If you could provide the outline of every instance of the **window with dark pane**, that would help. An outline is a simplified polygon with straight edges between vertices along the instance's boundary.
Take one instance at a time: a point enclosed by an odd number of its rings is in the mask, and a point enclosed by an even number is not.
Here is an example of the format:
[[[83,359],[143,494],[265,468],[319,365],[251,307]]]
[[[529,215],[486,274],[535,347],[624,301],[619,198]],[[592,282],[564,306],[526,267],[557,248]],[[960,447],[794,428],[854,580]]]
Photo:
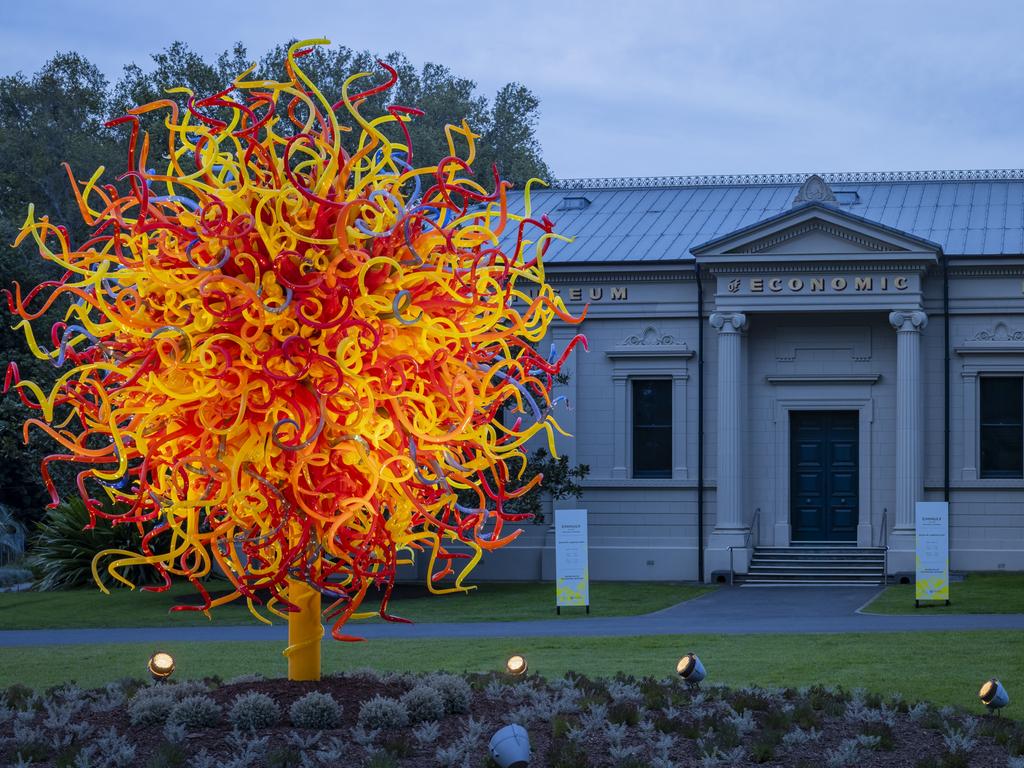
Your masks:
[[[1024,377],[980,377],[980,474],[982,478],[1024,478]]]
[[[663,379],[637,380],[632,381],[633,466],[633,478],[670,478],[672,474],[672,421],[671,380]]]

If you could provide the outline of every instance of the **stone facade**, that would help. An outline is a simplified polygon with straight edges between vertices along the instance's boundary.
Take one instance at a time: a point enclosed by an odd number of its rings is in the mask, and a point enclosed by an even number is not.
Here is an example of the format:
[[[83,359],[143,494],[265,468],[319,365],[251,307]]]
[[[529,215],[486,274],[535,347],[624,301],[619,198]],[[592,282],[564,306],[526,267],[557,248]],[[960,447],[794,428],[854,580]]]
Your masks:
[[[571,461],[590,465],[583,498],[555,504],[589,509],[592,579],[695,580],[729,568],[730,546],[738,570],[745,568],[748,541],[788,547],[793,540],[794,489],[790,438],[793,412],[855,414],[856,444],[851,449],[852,540],[860,547],[888,543],[891,573],[914,571],[914,502],[943,499],[946,492],[944,261],[948,274],[950,568],[954,570],[1024,570],[1024,478],[989,479],[979,473],[979,382],[987,375],[1024,374],[1024,256],[1017,252],[996,257],[946,256],[940,244],[848,212],[817,181],[797,193],[790,209],[693,248],[675,263],[589,263],[586,258],[549,265],[549,276],[572,311],[590,305],[581,328],[556,327],[551,339],[561,346],[577,331],[589,337],[589,354],[580,349],[568,365],[569,383],[559,388],[573,406],[561,412],[560,423],[575,436],[558,442]],[[670,477],[636,478],[632,470],[631,382],[651,378],[671,380],[672,424]],[[546,525],[528,525],[519,543],[489,555],[475,573],[481,579],[553,578],[552,535]],[[703,438],[703,505],[698,505],[698,456]],[[698,515],[703,515],[703,541],[698,541]],[[699,572],[699,548],[703,548],[704,573]],[[703,358],[703,397],[698,379]],[[701,410],[705,434],[697,432]]]

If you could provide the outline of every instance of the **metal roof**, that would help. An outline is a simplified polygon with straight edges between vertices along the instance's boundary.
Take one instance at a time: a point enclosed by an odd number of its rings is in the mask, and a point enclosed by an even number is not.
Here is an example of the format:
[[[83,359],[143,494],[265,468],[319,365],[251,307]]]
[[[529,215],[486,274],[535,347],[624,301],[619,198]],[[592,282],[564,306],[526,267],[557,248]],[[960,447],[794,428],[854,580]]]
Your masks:
[[[812,174],[764,175],[562,180],[549,189],[532,188],[533,215],[547,214],[555,223],[555,232],[575,238],[574,243],[553,242],[546,255],[547,263],[598,262],[648,262],[690,260],[689,249],[788,211],[803,181]],[[840,210],[941,245],[945,253],[953,256],[1024,255],[1024,170],[820,173],[838,198]],[[524,213],[522,192],[509,194],[510,213]]]

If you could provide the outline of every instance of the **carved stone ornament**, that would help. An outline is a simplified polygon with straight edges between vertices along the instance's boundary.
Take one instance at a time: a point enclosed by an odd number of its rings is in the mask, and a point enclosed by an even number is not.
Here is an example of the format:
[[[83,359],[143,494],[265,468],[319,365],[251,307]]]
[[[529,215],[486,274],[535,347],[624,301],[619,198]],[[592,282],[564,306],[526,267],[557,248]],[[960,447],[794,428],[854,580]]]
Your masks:
[[[671,345],[681,345],[673,336],[666,334],[661,334],[652,326],[648,326],[641,334],[628,336],[622,343],[623,346],[648,346]],[[686,346],[684,341],[681,346]]]
[[[794,206],[806,202],[818,202],[823,203],[838,202],[836,197],[831,188],[820,175],[813,174],[804,181],[794,200]]]
[[[897,310],[890,313],[889,318],[890,325],[897,331],[912,332],[918,332],[924,329],[927,325],[928,318],[924,312],[919,310]]]
[[[745,314],[737,312],[715,312],[710,315],[709,320],[710,325],[722,333],[737,333],[743,331],[747,325],[747,318]]]
[[[984,330],[980,331],[973,337],[972,341],[989,342],[1003,342],[1012,341],[1017,342],[1024,341],[1024,331],[1017,330],[1011,331],[1006,324],[1002,322],[998,322],[992,330]]]

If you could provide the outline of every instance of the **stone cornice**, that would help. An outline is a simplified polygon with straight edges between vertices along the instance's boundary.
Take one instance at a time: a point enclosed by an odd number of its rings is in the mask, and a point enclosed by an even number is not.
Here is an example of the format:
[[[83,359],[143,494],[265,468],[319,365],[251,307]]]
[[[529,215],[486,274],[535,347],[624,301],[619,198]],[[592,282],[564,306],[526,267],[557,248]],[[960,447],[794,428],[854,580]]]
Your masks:
[[[881,378],[881,374],[788,374],[786,375],[766,375],[766,382],[773,385],[788,384],[876,384]]]
[[[622,265],[622,271],[597,273],[593,272],[575,271],[556,272],[557,265],[545,265],[546,278],[549,283],[556,284],[598,283],[651,282],[684,282],[695,280],[695,272],[691,269],[668,272],[647,272],[641,271],[630,265]]]
[[[949,265],[949,274],[961,277],[999,276],[1020,277],[1024,276],[1024,264],[1017,265]]]
[[[790,264],[774,262],[762,264],[754,262],[747,262],[741,265],[736,264],[724,265],[707,265],[708,272],[713,275],[726,274],[750,274],[789,273],[796,272],[814,274],[881,272],[912,272],[923,273],[929,266],[918,263],[884,263],[878,264],[854,262],[814,263],[795,262]]]

